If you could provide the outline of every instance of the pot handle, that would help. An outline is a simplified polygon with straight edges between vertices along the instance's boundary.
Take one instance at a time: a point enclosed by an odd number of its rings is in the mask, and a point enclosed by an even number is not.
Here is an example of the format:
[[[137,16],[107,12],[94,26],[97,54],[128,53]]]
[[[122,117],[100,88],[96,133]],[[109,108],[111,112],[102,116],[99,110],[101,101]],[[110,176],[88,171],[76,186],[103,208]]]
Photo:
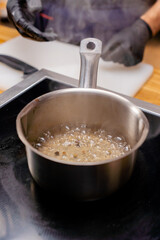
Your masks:
[[[84,88],[96,88],[97,82],[97,77],[98,65],[101,54],[102,48],[102,43],[99,39],[93,38],[85,38],[87,39],[83,39],[80,44],[80,49],[81,65],[80,72],[79,87]]]

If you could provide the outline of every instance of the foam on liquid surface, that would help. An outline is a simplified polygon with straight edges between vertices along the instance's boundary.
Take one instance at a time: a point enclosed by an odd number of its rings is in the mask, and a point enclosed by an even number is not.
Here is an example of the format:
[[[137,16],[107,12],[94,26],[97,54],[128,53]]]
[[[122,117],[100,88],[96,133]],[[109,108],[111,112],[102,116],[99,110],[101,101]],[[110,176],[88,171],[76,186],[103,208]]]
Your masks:
[[[83,124],[78,127],[68,126],[69,125],[64,126],[60,126],[55,129],[49,130],[43,133],[37,140],[33,145],[36,148],[41,152],[51,157],[59,159],[68,161],[83,162],[90,162],[101,161],[118,157],[122,156],[126,153],[132,149],[123,136],[115,136],[108,134],[106,130],[102,129],[92,129],[87,127],[87,126]]]

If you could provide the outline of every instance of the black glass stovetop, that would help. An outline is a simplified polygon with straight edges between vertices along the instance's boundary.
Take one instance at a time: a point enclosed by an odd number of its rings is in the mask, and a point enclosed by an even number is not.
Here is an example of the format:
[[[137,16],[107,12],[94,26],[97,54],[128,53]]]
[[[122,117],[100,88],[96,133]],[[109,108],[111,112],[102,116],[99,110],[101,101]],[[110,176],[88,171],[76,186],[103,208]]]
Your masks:
[[[160,239],[160,118],[152,114],[146,113],[150,123],[150,132],[148,138],[139,150],[135,167],[132,177],[124,187],[109,197],[100,201],[82,203],[78,202],[68,202],[65,198],[57,200],[56,196],[53,195],[40,189],[32,179],[28,169],[24,146],[17,136],[15,124],[16,116],[23,107],[34,98],[47,92],[66,87],[68,87],[46,79],[3,107],[0,111],[0,240],[33,240],[39,240],[80,239],[89,240],[87,239],[109,240],[113,239],[120,240],[156,240]]]

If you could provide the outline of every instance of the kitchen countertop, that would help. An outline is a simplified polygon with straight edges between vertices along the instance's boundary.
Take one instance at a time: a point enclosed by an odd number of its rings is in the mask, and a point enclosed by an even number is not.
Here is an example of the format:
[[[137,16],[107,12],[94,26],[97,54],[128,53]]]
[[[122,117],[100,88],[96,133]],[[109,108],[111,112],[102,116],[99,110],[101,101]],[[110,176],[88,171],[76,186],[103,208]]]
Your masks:
[[[160,58],[160,38],[154,38],[156,39],[152,39],[147,45],[145,49],[144,57],[143,62],[153,65],[154,69],[152,76],[149,79],[138,92],[134,97],[157,105],[160,105]],[[19,34],[16,29],[7,26],[1,25],[0,26],[0,43],[2,43],[19,35]]]

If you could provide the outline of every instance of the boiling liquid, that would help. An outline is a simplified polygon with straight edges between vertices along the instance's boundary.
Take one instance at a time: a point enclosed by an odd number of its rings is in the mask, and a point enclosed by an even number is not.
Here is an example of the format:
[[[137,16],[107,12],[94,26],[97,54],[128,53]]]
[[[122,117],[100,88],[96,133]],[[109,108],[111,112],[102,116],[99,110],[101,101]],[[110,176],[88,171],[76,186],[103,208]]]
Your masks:
[[[86,127],[86,125],[82,125],[78,127],[62,126],[51,131],[47,131],[40,137],[37,140],[33,145],[33,146],[46,155],[62,160],[80,162],[90,162],[101,161],[118,157],[122,156],[126,153],[131,150],[130,146],[126,141],[124,137],[120,136],[113,136],[109,134],[103,129],[94,130],[90,128]]]

